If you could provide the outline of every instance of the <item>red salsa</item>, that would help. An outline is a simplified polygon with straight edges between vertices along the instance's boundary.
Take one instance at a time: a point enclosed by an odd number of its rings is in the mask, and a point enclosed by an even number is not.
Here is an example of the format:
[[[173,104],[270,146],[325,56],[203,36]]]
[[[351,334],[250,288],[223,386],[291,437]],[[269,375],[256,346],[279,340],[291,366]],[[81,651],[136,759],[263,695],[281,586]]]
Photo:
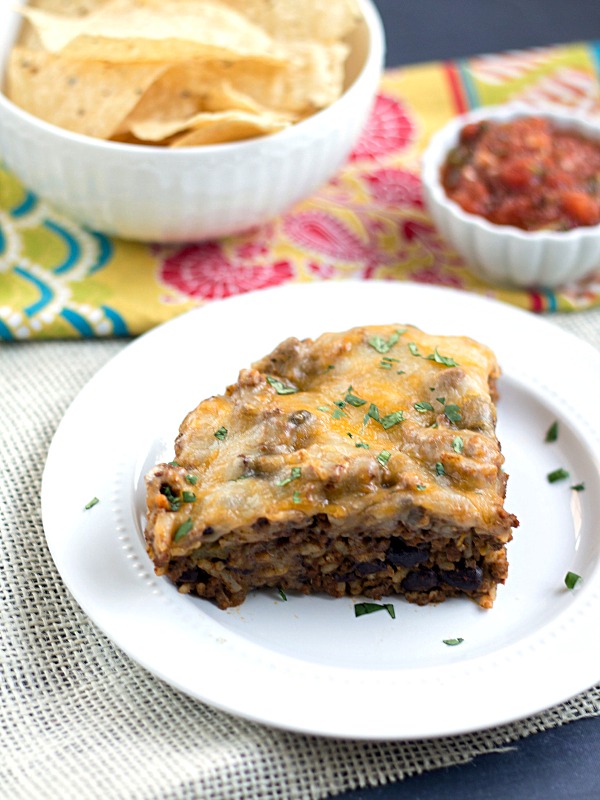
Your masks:
[[[484,121],[467,125],[462,129],[458,145],[451,150],[442,169],[442,182],[448,196],[465,210],[501,225],[510,225],[527,230],[566,230],[600,223],[600,142],[589,139],[574,131],[560,128],[549,120],[539,117],[525,117],[506,122]]]

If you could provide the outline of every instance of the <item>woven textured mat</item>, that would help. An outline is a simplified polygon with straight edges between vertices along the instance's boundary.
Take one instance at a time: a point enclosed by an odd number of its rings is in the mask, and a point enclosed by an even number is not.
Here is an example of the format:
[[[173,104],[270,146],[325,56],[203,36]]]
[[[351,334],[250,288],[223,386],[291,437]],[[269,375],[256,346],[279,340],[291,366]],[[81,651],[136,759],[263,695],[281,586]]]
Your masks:
[[[11,800],[125,798],[132,800],[206,798],[210,800],[319,800],[352,788],[376,785],[448,765],[463,763],[483,753],[498,752],[520,738],[584,717],[600,715],[600,686],[541,714],[484,732],[415,742],[363,743],[285,733],[232,717],[187,697],[150,675],[113,646],[81,611],[61,581],[46,546],[40,514],[39,493],[46,452],[58,422],[83,384],[109,359],[125,346],[121,340],[84,342],[55,342],[0,345],[0,446],[3,457],[0,461],[0,596],[2,627],[0,648],[0,796]],[[600,347],[600,310],[552,317],[564,328],[572,330]]]

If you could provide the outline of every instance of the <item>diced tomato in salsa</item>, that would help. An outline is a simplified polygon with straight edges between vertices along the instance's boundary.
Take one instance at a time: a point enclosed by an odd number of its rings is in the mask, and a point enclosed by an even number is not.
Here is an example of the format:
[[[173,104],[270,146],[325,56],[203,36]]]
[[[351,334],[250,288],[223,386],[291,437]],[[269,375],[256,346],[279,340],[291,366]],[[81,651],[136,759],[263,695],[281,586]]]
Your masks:
[[[531,116],[505,122],[485,121],[469,124],[462,129],[458,145],[451,150],[441,170],[442,183],[448,196],[467,211],[502,225],[511,225],[527,230],[551,229],[564,230],[600,223],[600,141],[589,139],[574,131],[560,128],[546,118]]]

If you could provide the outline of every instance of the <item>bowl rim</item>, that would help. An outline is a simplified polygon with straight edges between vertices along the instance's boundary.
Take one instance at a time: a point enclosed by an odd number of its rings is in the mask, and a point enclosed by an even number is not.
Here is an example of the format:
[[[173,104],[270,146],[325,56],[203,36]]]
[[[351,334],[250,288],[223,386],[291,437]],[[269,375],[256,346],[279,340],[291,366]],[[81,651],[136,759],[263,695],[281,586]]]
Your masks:
[[[352,82],[332,104],[280,131],[239,141],[173,148],[167,148],[163,146],[110,141],[74,132],[48,122],[22,109],[8,98],[2,88],[6,65],[12,42],[8,44],[6,51],[0,53],[0,113],[5,112],[11,114],[24,124],[67,142],[112,153],[126,153],[140,157],[167,158],[171,161],[175,158],[183,158],[200,153],[213,156],[222,153],[231,156],[267,142],[282,142],[305,130],[322,125],[324,119],[335,114],[341,102],[351,103],[363,84],[369,80],[374,70],[379,77],[383,69],[386,49],[384,28],[379,11],[372,0],[357,0],[368,34],[368,48],[363,65]],[[8,14],[16,13],[14,7],[4,9]],[[17,5],[24,5],[26,0],[17,0]]]
[[[494,223],[481,216],[465,210],[455,201],[448,197],[441,182],[439,170],[450,148],[457,143],[459,133],[466,124],[489,119],[501,121],[537,116],[549,119],[559,127],[575,131],[600,142],[600,122],[582,111],[553,104],[530,105],[521,101],[512,101],[507,103],[476,108],[455,116],[433,134],[421,156],[421,176],[424,189],[430,200],[446,213],[463,224],[477,227],[491,235],[509,237],[523,241],[539,242],[546,241],[566,243],[581,239],[600,236],[600,223],[588,226],[581,225],[566,231],[544,229],[529,231],[510,225]]]

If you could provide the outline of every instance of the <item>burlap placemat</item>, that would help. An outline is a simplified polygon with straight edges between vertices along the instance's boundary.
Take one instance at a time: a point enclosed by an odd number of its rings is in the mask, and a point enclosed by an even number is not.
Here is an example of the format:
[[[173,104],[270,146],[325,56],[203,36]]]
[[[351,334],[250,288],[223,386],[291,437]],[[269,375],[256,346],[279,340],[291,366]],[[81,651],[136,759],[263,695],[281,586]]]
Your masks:
[[[0,796],[13,800],[123,798],[130,800],[205,798],[209,800],[319,800],[353,788],[379,784],[440,767],[466,762],[480,754],[502,750],[519,738],[584,717],[600,715],[600,686],[534,717],[483,732],[415,742],[364,743],[306,736],[280,731],[232,717],[185,696],[149,674],[112,645],[85,616],[62,583],[46,546],[40,513],[39,492],[46,453],[57,424],[81,386],[126,344],[120,340],[98,341],[29,343],[0,346],[0,534],[0,596],[2,627],[0,643]],[[556,323],[600,347],[600,311],[552,317]]]

